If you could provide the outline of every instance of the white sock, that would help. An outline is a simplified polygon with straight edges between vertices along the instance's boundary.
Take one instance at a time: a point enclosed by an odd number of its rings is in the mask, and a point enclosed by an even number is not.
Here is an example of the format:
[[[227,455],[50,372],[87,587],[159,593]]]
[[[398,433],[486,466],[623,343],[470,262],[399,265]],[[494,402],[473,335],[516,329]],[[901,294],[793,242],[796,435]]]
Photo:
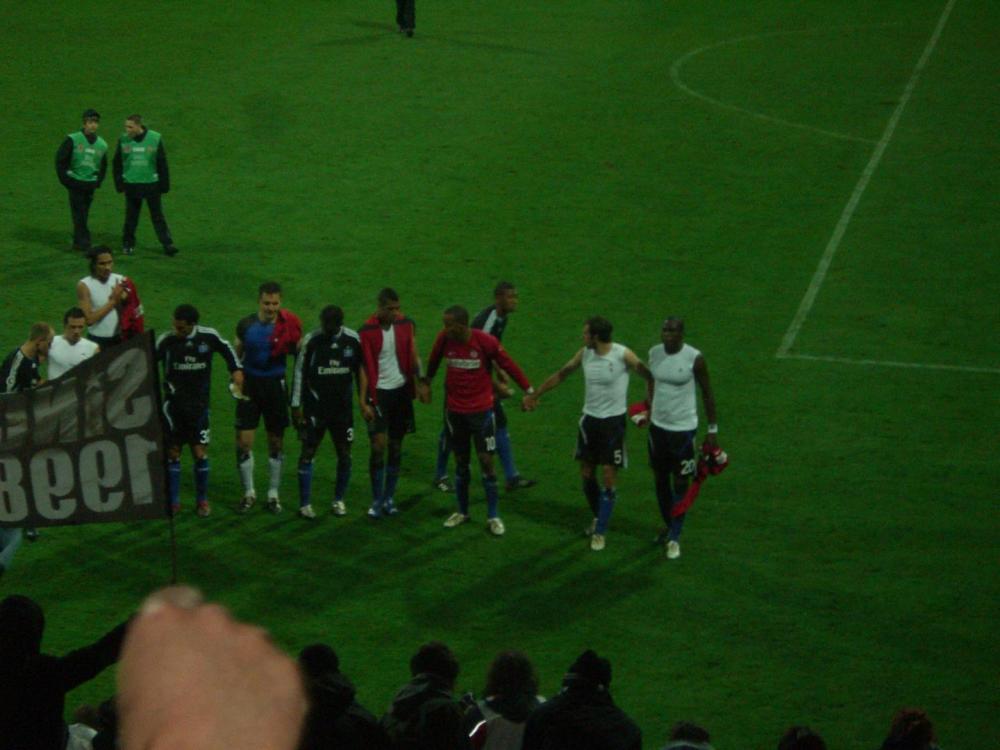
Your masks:
[[[280,453],[275,456],[269,456],[269,481],[268,498],[277,497],[280,486],[282,468],[283,464],[283,453]]]
[[[247,458],[241,460],[238,457],[238,468],[245,495],[255,496],[254,481],[253,477],[254,471],[254,456],[252,452],[248,452]]]

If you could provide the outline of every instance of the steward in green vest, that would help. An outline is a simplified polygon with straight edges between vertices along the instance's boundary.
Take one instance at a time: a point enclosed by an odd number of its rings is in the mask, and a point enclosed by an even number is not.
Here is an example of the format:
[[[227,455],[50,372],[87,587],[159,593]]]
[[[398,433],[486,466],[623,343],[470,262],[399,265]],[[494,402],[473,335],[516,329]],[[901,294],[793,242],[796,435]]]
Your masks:
[[[125,122],[125,132],[120,136],[113,160],[113,173],[117,191],[126,195],[126,214],[123,232],[123,254],[130,255],[134,252],[136,241],[136,230],[143,201],[147,203],[156,234],[167,255],[175,255],[178,251],[174,245],[162,209],[161,196],[170,191],[170,181],[165,150],[161,134],[143,126],[141,115],[130,115]]]
[[[55,162],[57,177],[67,190],[74,229],[73,234],[74,247],[84,251],[90,248],[91,242],[88,226],[89,211],[95,190],[100,186],[106,174],[108,145],[97,133],[100,123],[100,115],[96,110],[88,109],[83,114],[82,128],[67,135],[57,151]]]

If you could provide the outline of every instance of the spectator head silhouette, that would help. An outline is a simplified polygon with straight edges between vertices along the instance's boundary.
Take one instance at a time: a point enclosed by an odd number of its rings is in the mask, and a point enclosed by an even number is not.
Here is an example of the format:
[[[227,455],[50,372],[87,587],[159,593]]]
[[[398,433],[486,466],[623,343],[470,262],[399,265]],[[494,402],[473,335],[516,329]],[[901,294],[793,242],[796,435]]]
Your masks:
[[[423,644],[413,656],[410,661],[410,667],[411,675],[415,676],[419,674],[432,674],[442,679],[449,686],[453,688],[459,672],[459,663],[450,648],[443,643],[434,641]]]
[[[826,745],[821,736],[806,726],[791,726],[783,735],[778,744],[778,750],[826,750]]]
[[[497,655],[489,669],[485,691],[486,696],[499,696],[536,695],[538,691],[538,680],[533,665],[525,654],[517,651],[505,651]]]
[[[0,657],[5,662],[16,662],[39,653],[45,624],[45,620],[42,608],[33,600],[23,595],[11,595],[0,601]]]

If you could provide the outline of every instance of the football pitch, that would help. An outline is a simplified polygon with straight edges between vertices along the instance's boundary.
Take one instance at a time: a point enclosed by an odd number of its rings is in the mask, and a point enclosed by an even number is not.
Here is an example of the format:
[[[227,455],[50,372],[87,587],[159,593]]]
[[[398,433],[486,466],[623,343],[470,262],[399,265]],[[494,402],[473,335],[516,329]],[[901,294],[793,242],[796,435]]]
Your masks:
[[[221,360],[213,381],[211,518],[193,516],[191,461],[186,455],[177,536],[179,577],[270,632],[290,654],[317,640],[334,645],[364,704],[379,714],[406,678],[408,657],[423,640],[440,639],[454,647],[462,666],[459,688],[481,691],[492,656],[509,647],[528,653],[549,696],[576,655],[589,646],[613,660],[615,700],[643,727],[646,747],[658,747],[677,719],[703,723],[717,748],[771,748],[791,723],[809,724],[834,748],[875,748],[899,706],[923,706],[948,749],[1000,747],[998,519],[1000,388],[997,41],[1000,5],[989,0],[736,0],[418,3],[416,37],[399,36],[388,1],[120,4],[96,1],[6,7],[0,68],[7,177],[0,191],[0,276],[6,296],[3,353],[20,344],[35,319],[59,324],[87,263],[71,249],[67,196],[53,174],[54,151],[88,106],[103,114],[101,133],[113,148],[125,116],[137,112],[164,137],[173,186],[163,205],[180,255],[164,257],[144,209],[135,256],[115,260],[143,294],[147,326],[166,331],[176,304],[194,302],[205,324],[232,338],[237,320],[255,310],[258,283],[278,279],[287,306],[313,327],[324,304],[340,304],[353,328],[373,312],[379,288],[397,288],[425,359],[446,306],[485,307],[497,280],[515,281],[522,302],[504,334],[504,345],[536,385],[577,351],[584,319],[600,313],[614,322],[614,338],[645,358],[667,314],[685,317],[688,342],[706,353],[719,411],[720,440],[733,465],[708,483],[686,521],[682,558],[669,562],[650,541],[660,525],[642,432],[632,428],[606,551],[593,553],[581,533],[589,519],[572,453],[584,387],[577,373],[528,415],[509,409],[516,462],[537,487],[501,497],[505,537],[486,534],[483,489],[473,479],[473,524],[441,528],[455,501],[430,487],[441,414],[439,375],[432,406],[417,406],[417,433],[406,440],[397,518],[368,521],[367,438],[359,428],[346,518],[328,513],[335,456],[328,446],[316,458],[314,523],[295,517],[297,440],[287,433],[282,515],[238,514],[232,411]],[[58,654],[99,637],[170,576],[170,533],[166,522],[50,529],[22,549],[0,589],[37,598],[48,614],[44,650]],[[89,215],[94,239],[120,249],[123,202],[108,178]],[[69,696],[68,705],[102,700],[115,690],[113,669]],[[258,493],[263,495],[265,440],[257,439]]]

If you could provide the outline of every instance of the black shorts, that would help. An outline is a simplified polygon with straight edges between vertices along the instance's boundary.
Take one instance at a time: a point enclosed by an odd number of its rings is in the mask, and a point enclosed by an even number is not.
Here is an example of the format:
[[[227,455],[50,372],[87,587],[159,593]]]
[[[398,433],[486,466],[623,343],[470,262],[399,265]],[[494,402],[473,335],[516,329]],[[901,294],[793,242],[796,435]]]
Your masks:
[[[695,473],[696,463],[694,455],[694,445],[696,430],[686,431],[675,431],[665,430],[650,423],[649,428],[648,444],[650,464],[654,471],[662,471],[671,473],[678,476],[690,476]]]
[[[236,408],[236,430],[256,430],[262,416],[266,431],[271,434],[281,434],[290,425],[287,394],[284,377],[268,378],[257,377],[246,374],[244,379],[243,392],[247,399],[238,400]]]
[[[305,445],[316,446],[322,441],[324,434],[329,433],[331,439],[334,443],[353,442],[354,437],[353,422],[353,413],[348,413],[344,415],[331,416],[304,412],[303,419],[304,424],[299,433],[300,438]]]
[[[463,458],[467,463],[470,456],[470,443],[474,446],[477,453],[494,453],[496,449],[496,425],[493,410],[483,412],[467,413],[459,413],[451,411],[446,412],[446,427],[450,442],[457,461],[462,462]]]
[[[199,403],[190,404],[175,397],[164,401],[163,410],[166,421],[166,433],[164,437],[167,446],[200,445],[208,445],[210,441],[210,433],[209,410],[207,406]]]
[[[388,390],[376,390],[377,402],[374,406],[375,417],[368,425],[369,436],[386,433],[390,439],[402,439],[406,434],[415,432],[415,422],[412,399],[409,394],[407,387],[405,386],[396,389]]]
[[[576,453],[576,459],[592,465],[604,465],[622,468],[627,467],[627,457],[625,441],[626,414],[613,417],[599,418],[584,414],[579,423]]]

